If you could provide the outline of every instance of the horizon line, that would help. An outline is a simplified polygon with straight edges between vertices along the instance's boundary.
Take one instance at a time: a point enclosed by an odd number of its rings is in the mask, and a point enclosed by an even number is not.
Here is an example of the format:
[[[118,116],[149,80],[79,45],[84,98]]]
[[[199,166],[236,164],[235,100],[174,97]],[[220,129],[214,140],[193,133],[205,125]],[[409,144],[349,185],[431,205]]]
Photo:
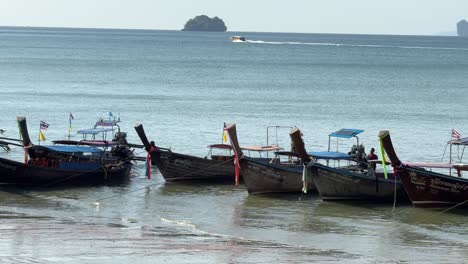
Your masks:
[[[372,33],[329,33],[307,32],[283,32],[261,31],[230,31],[228,30],[223,32],[217,31],[183,31],[186,32],[206,32],[229,33],[266,33],[289,34],[318,34],[341,35],[370,35],[393,36],[416,36],[439,37],[458,37],[456,31],[440,32],[441,33],[452,33],[455,35],[448,35],[434,34],[430,35],[422,34],[412,34],[414,35],[406,34],[394,34]],[[94,30],[124,30],[147,31],[171,31],[182,32],[182,29],[158,29],[136,28],[123,28],[101,27],[77,27],[55,26],[18,26],[4,25],[0,25],[0,28],[26,28],[59,29],[71,29]]]

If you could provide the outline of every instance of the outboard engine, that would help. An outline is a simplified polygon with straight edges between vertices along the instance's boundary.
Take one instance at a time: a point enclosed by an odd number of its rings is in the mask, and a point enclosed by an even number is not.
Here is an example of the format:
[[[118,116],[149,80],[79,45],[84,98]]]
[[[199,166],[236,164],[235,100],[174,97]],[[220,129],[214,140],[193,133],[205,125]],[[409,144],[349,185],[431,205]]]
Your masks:
[[[358,164],[358,166],[364,169],[367,169],[368,167],[367,156],[365,152],[365,148],[362,144],[360,145],[353,145],[350,152],[347,153],[352,156],[354,161]]]
[[[128,146],[124,145],[117,145],[111,148],[111,154],[115,157],[121,158],[122,159],[126,159],[129,161],[133,156],[133,152]]]
[[[127,136],[127,133],[123,132],[117,132],[114,137],[113,142],[117,142],[120,145],[128,145],[127,138],[126,140]]]

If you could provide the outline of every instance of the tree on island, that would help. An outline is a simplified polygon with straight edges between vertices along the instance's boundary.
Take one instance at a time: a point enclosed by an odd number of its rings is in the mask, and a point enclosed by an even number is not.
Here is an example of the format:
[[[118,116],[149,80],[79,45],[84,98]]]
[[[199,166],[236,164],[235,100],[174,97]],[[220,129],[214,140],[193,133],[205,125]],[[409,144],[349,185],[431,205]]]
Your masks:
[[[181,30],[186,31],[211,31],[224,32],[228,29],[225,25],[224,21],[216,16],[212,18],[209,17],[205,15],[199,15],[201,16],[196,16],[196,17],[187,21],[183,29]]]
[[[462,20],[457,23],[457,30],[458,36],[467,37],[468,37],[468,22],[466,20]]]

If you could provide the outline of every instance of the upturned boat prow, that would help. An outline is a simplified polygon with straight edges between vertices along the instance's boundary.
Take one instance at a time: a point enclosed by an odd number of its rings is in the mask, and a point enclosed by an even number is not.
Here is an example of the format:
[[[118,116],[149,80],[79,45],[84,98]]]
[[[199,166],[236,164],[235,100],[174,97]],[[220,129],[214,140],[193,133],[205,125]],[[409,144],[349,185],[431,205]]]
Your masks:
[[[311,159],[307,153],[304,142],[302,138],[302,134],[300,130],[296,127],[294,127],[290,132],[290,137],[293,144],[294,148],[295,151],[305,164],[311,161]]]
[[[225,126],[232,146],[234,151],[239,157],[239,158],[243,156],[242,150],[238,141],[237,135],[236,124],[229,124]]]
[[[151,145],[147,138],[147,137],[142,124],[136,124],[134,127],[138,135],[146,150],[147,151],[149,151],[151,147]]]
[[[26,117],[20,116],[18,116],[17,119],[19,129],[23,142],[23,146],[28,146],[32,145],[32,143],[30,139],[27,126]]]
[[[397,167],[401,165],[401,162],[397,155],[393,146],[390,134],[391,133],[387,130],[381,130],[378,135],[382,143],[382,146],[387,154],[391,162],[394,167]]]

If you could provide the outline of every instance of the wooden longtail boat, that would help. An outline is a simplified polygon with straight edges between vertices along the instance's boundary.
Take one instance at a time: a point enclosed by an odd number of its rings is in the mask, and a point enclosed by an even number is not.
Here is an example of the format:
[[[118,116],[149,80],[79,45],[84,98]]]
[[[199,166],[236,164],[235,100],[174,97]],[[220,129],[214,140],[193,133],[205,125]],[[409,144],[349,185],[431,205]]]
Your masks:
[[[280,163],[278,158],[270,160],[269,162],[252,158],[245,157],[240,146],[237,138],[236,125],[232,124],[227,127],[227,131],[233,148],[239,158],[240,172],[249,193],[250,194],[273,193],[289,193],[300,192],[304,189],[303,177],[303,165],[301,165],[299,160],[296,164],[288,164]],[[310,185],[305,187],[307,191],[314,191],[314,186]]]
[[[395,194],[397,202],[407,202],[408,199],[399,179],[395,180],[393,174],[389,174],[386,180],[383,173],[374,172],[374,176],[370,170],[363,170],[357,166],[331,167],[317,163],[313,163],[310,167],[312,171],[312,179],[320,195],[323,200],[357,200],[375,202],[392,202],[395,198]]]
[[[394,178],[392,174],[388,174],[388,179],[385,179],[383,173],[378,173],[366,166],[359,165],[353,165],[337,167],[331,167],[320,163],[313,157],[309,158],[310,153],[306,152],[302,138],[292,131],[291,138],[296,150],[303,160],[307,161],[307,166],[311,173],[312,180],[322,200],[354,200],[378,202],[393,201],[396,195],[397,201],[402,202],[408,201],[406,194],[399,180]]]
[[[38,163],[38,165],[31,163],[26,164],[4,158],[0,158],[0,184],[11,184],[19,186],[36,187],[44,188],[45,187],[51,187],[67,185],[90,185],[105,184],[124,183],[128,181],[132,164],[130,162],[116,163],[109,163],[101,164],[97,162],[81,161],[62,161],[48,160],[47,163]]]
[[[404,187],[413,205],[423,207],[435,207],[444,208],[452,206],[461,206],[468,207],[468,179],[430,171],[427,170],[414,164],[401,162],[396,153],[393,146],[389,131],[379,131],[379,137],[386,152],[392,164],[394,171],[401,180]],[[468,170],[467,165],[458,165],[452,164],[451,167],[459,171]]]
[[[234,182],[235,177],[234,172],[233,158],[232,155],[211,155],[204,157],[200,157],[174,152],[169,149],[155,146],[154,142],[150,143],[147,138],[142,124],[135,125],[135,129],[143,144],[151,157],[151,162],[155,164],[166,181],[195,181],[218,182]],[[229,150],[233,149],[229,145],[221,144],[217,144],[213,145],[209,145],[211,154],[211,149],[220,149]]]
[[[5,184],[12,184],[20,186],[39,187],[48,187],[60,185],[82,185],[112,183],[120,183],[128,180],[130,171],[132,164],[128,159],[117,159],[97,158],[102,155],[106,153],[99,149],[90,147],[70,146],[62,146],[58,149],[52,147],[49,150],[45,145],[38,149],[33,146],[29,137],[25,117],[18,117],[18,122],[23,139],[23,143],[25,150],[25,162],[23,163],[3,158],[0,158],[0,183]],[[29,156],[29,151],[34,154]]]

